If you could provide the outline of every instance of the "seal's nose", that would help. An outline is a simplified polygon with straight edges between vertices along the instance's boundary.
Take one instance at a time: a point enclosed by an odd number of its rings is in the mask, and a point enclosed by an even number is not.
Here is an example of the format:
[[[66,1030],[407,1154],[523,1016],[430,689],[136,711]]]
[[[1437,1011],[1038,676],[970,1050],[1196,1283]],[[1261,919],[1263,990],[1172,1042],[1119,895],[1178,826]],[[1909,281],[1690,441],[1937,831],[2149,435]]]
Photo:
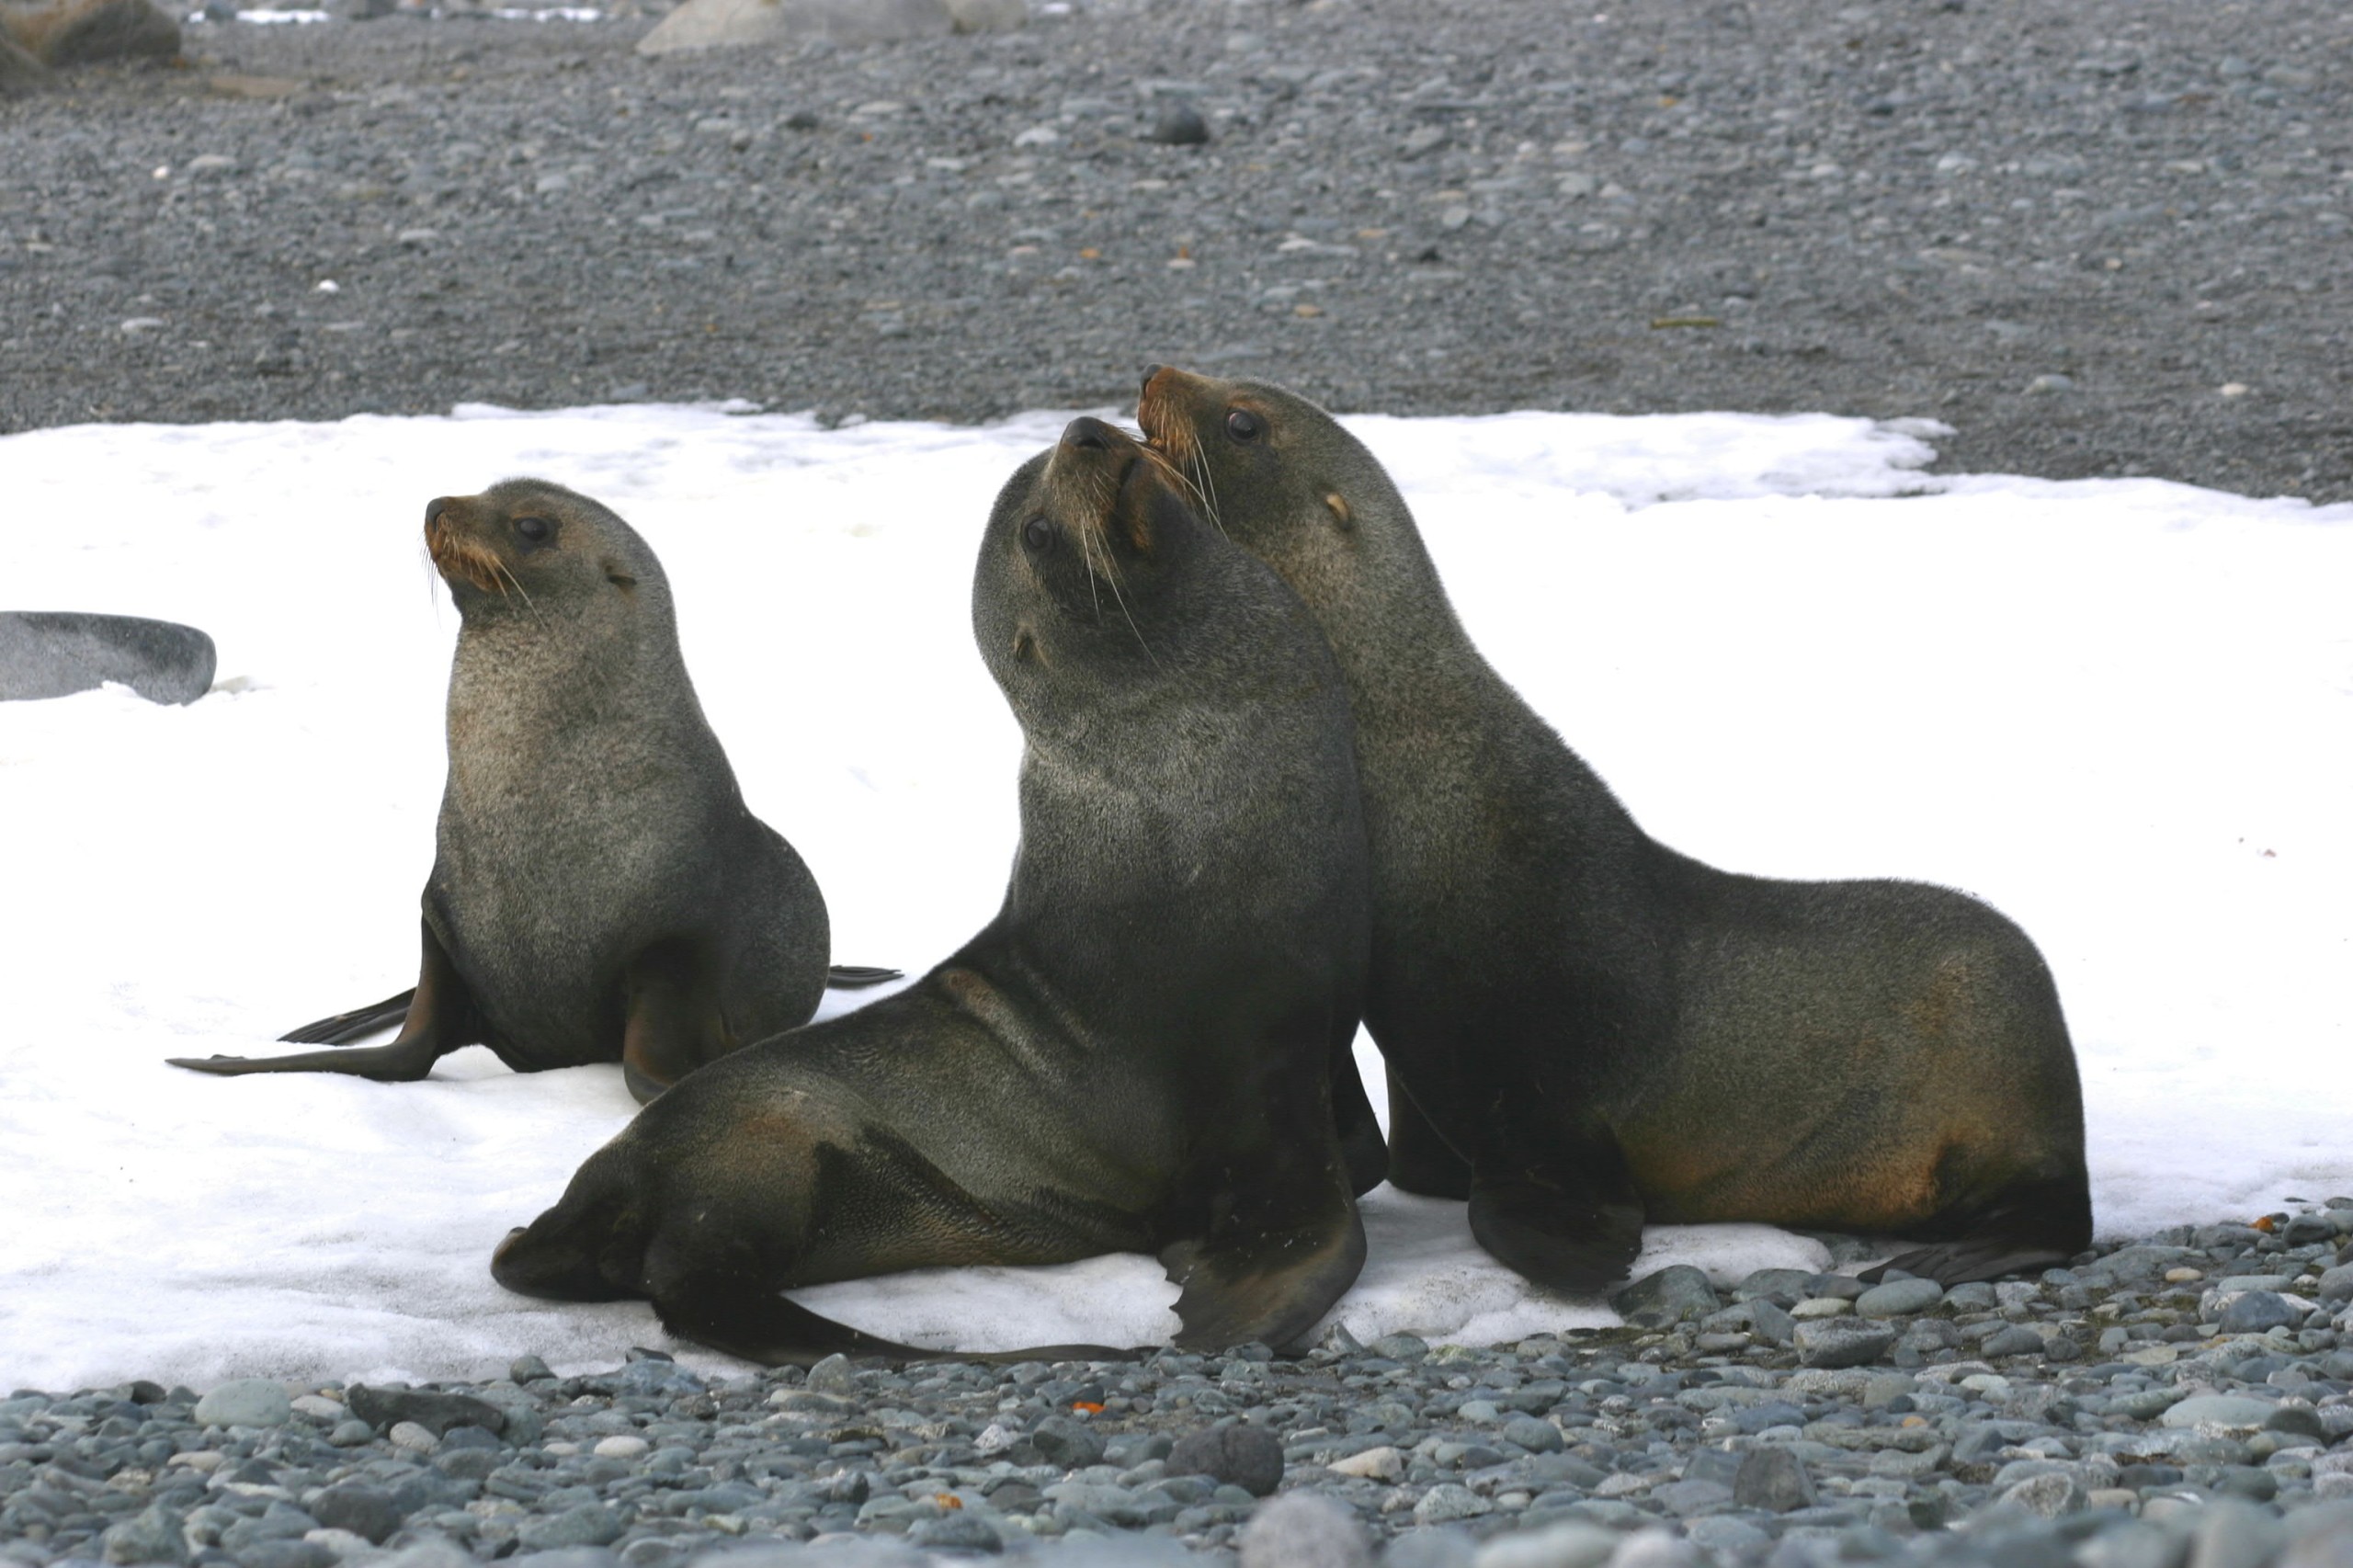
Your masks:
[[[1072,421],[1066,427],[1062,437],[1063,445],[1088,450],[1109,450],[1113,443],[1111,437],[1116,434],[1113,427],[1092,416],[1081,416]]]
[[[1162,373],[1164,368],[1156,363],[1146,367],[1142,379],[1141,389],[1143,393],[1148,394],[1153,381]]]

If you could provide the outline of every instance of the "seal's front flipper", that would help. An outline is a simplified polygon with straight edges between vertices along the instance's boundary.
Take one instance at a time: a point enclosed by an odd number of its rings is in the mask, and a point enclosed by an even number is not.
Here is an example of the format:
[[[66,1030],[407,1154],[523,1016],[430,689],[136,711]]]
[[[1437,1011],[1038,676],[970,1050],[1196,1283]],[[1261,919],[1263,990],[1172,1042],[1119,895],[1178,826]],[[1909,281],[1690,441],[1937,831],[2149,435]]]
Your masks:
[[[1643,1210],[1620,1145],[1607,1129],[1587,1129],[1585,1137],[1540,1161],[1482,1160],[1469,1200],[1468,1218],[1474,1237],[1488,1253],[1536,1284],[1567,1293],[1592,1293],[1623,1279],[1640,1250]]]
[[[415,994],[414,987],[377,1004],[325,1017],[305,1025],[278,1037],[282,1042],[306,1044],[345,1044],[404,1022]]]
[[[904,977],[904,971],[896,968],[848,965],[833,965],[828,970],[826,985],[830,989],[862,989]]]
[[[910,1346],[858,1330],[815,1312],[782,1296],[749,1286],[738,1279],[690,1278],[654,1303],[664,1327],[674,1335],[763,1365],[808,1367],[830,1355],[886,1358],[898,1363],[942,1358],[1006,1365],[1028,1361],[1135,1359],[1142,1351],[1086,1345],[1049,1346],[985,1353]]]
[[[424,1079],[442,1054],[482,1040],[470,995],[428,924],[423,927],[423,952],[418,986],[406,994],[406,1009],[401,1035],[381,1047],[347,1048],[265,1058],[218,1056],[202,1059],[168,1059],[171,1064],[220,1076],[290,1072],[331,1072],[392,1083]],[[377,1006],[388,1009],[398,997]]]
[[[1472,1166],[1438,1131],[1415,1102],[1392,1066],[1387,1073],[1390,1113],[1388,1179],[1401,1190],[1419,1195],[1461,1200],[1470,1198],[1473,1185]]]
[[[1212,1197],[1214,1218],[1207,1236],[1179,1239],[1161,1249],[1160,1260],[1182,1292],[1175,1307],[1182,1325],[1175,1342],[1183,1349],[1213,1353],[1255,1341],[1280,1349],[1303,1338],[1356,1280],[1367,1254],[1362,1224],[1347,1188],[1346,1167],[1334,1149],[1319,1168],[1295,1153],[1234,1170],[1229,1187]]]

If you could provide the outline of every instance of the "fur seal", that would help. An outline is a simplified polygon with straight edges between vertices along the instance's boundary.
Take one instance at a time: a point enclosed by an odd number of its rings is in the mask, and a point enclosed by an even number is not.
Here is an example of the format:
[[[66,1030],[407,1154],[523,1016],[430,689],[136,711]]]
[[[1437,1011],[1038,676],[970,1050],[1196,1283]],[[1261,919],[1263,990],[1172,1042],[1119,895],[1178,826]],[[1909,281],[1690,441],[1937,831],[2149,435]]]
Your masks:
[[[564,1300],[649,1298],[672,1333],[761,1363],[803,1363],[834,1351],[926,1357],[817,1316],[778,1291],[930,1265],[1051,1264],[1118,1250],[1156,1253],[1181,1288],[1179,1345],[1285,1344],[1308,1330],[1357,1277],[1365,1246],[1331,1107],[1332,1061],[1357,1029],[1369,941],[1368,872],[1345,688],[1312,619],[1273,573],[1196,517],[1174,479],[1123,432],[1085,417],[1012,476],[992,507],[974,578],[973,625],[981,653],[1024,729],[1019,846],[1003,906],[990,925],[912,987],[859,1010],[758,1043],[685,1079],[582,1165],[559,1203],[498,1247],[492,1271],[510,1290]]]
[[[2052,977],[2026,934],[1986,904],[1945,888],[1896,881],[1786,882],[1722,872],[1652,841],[1605,785],[1482,658],[1457,620],[1404,503],[1373,456],[1317,405],[1279,388],[1154,369],[1146,375],[1138,418],[1150,441],[1215,501],[1217,521],[1298,589],[1324,629],[1351,689],[1374,877],[1374,958],[1366,1019],[1392,1070],[1392,1179],[1409,1191],[1468,1198],[1472,1232],[1485,1249],[1534,1281],[1585,1291],[1620,1278],[1638,1251],[1642,1223],[1747,1220],[1929,1241],[1892,1264],[1949,1284],[2063,1262],[2090,1242],[2080,1085]]]
[[[722,747],[706,722],[680,654],[670,590],[654,553],[621,518],[595,501],[549,483],[517,478],[473,497],[439,497],[426,506],[426,544],[462,617],[448,699],[449,774],[437,829],[437,857],[423,894],[423,964],[414,991],[295,1030],[287,1040],[342,1043],[399,1021],[400,1035],[382,1046],[256,1058],[175,1059],[175,1064],[214,1074],[326,1070],[389,1081],[421,1079],[442,1054],[482,1042],[518,1073],[618,1060],[641,1101],[737,1046],[807,1021],[827,984],[828,919],[818,884],[789,843],[747,811]]]

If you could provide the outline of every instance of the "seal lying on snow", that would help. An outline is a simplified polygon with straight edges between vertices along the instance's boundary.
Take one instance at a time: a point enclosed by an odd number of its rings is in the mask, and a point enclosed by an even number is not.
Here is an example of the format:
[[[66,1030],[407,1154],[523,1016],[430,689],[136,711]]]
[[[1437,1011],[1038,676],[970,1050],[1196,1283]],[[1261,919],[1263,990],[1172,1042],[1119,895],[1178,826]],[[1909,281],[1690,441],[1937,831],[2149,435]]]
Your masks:
[[[1718,871],[1650,840],[1601,781],[1486,664],[1461,629],[1404,503],[1372,455],[1322,409],[1279,388],[1155,369],[1146,375],[1138,417],[1153,446],[1196,479],[1224,528],[1296,587],[1324,629],[1351,690],[1374,878],[1374,955],[1366,1020],[1392,1068],[1392,1179],[1410,1191],[1468,1198],[1473,1234],[1489,1252],[1540,1284],[1586,1290],[1620,1278],[1637,1253],[1642,1223],[1747,1220],[1935,1241],[1893,1264],[1949,1284],[2059,1263],[2088,1244],[2090,1221],[2079,1079],[2051,974],[2026,935],[1990,907],[1949,889],[1903,881],[1781,882]]]
[[[462,616],[448,704],[449,770],[437,830],[437,858],[423,895],[423,966],[414,991],[296,1030],[288,1040],[338,1044],[400,1021],[399,1037],[381,1046],[259,1058],[176,1059],[175,1064],[217,1074],[324,1070],[390,1081],[423,1078],[440,1055],[483,1042],[517,1072],[618,1061],[642,1101],[710,1060],[811,1017],[827,983],[828,922],[821,891],[795,850],[746,810],[722,750],[705,721],[680,655],[669,588],[654,554],[622,519],[594,501],[546,482],[513,479],[478,496],[436,499],[426,507],[426,545]]]
[[[492,1270],[511,1290],[563,1299],[649,1298],[672,1332],[764,1363],[804,1362],[837,1350],[923,1356],[823,1319],[778,1295],[781,1290],[926,1266],[1055,1263],[1113,1251],[1153,1251],[1181,1285],[1179,1345],[1284,1344],[1308,1330],[1357,1277],[1365,1246],[1332,1108],[1331,1074],[1357,1028],[1369,939],[1366,857],[1345,690],[1313,619],[1277,576],[1188,511],[1171,478],[1131,437],[1084,418],[1004,486],[983,540],[972,599],[979,648],[1025,730],[1019,848],[1000,915],[914,987],[856,1012],[760,1043],[686,1079],[583,1165],[558,1205],[499,1246]]]

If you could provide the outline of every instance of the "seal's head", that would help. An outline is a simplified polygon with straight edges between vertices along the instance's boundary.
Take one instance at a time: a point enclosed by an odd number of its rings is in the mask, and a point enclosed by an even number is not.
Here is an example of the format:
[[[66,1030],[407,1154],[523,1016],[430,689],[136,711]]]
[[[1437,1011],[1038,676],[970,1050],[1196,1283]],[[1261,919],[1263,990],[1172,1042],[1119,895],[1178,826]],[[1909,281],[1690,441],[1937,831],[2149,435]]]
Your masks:
[[[438,497],[426,506],[425,536],[427,551],[462,615],[591,610],[610,600],[615,609],[656,600],[667,608],[667,587],[657,560],[640,537],[616,514],[590,498],[545,481],[514,478],[474,496]]]
[[[1235,540],[1271,564],[1314,606],[1338,593],[1350,579],[1414,574],[1422,559],[1403,499],[1370,452],[1322,407],[1283,388],[1262,382],[1215,380],[1172,368],[1148,368],[1139,400],[1138,421],[1150,445],[1197,491],[1211,518]]]
[[[985,662],[1024,721],[1051,708],[1159,681],[1215,658],[1215,617],[1203,612],[1218,581],[1245,565],[1242,552],[1225,550],[1190,506],[1185,485],[1163,460],[1126,433],[1096,418],[1081,417],[1067,426],[1058,445],[1017,469],[997,497],[983,540],[974,582],[973,627]]]

